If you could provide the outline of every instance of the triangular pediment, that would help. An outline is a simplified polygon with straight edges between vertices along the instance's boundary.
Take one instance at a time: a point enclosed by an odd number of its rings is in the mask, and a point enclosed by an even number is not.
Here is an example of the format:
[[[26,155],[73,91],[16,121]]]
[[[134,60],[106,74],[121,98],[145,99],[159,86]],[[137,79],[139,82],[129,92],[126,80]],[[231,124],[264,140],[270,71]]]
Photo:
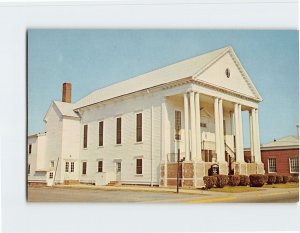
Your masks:
[[[249,97],[261,101],[262,99],[254,85],[244,69],[241,64],[239,60],[230,46],[227,51],[226,51],[217,58],[209,63],[206,67],[196,74],[195,74],[193,78],[198,81],[220,88],[237,93],[243,96]]]

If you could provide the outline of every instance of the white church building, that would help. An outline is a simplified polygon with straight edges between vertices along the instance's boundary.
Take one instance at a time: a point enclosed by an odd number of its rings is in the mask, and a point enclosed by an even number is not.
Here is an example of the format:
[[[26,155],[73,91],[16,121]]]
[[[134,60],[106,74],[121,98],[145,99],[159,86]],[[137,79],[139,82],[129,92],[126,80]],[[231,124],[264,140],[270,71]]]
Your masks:
[[[95,91],[75,103],[71,103],[71,83],[64,83],[62,101],[53,101],[44,117],[45,133],[28,136],[27,165],[29,184],[47,183],[49,185],[60,183],[68,184],[79,183],[89,183],[97,185],[106,185],[110,183],[169,186],[176,184],[177,164],[177,153],[180,152],[180,159],[184,159],[180,168],[181,186],[203,187],[203,176],[207,176],[213,163],[219,165],[219,174],[264,174],[264,167],[261,161],[258,113],[258,104],[262,99],[232,48],[226,47],[158,69]],[[251,160],[244,160],[244,149],[242,121],[249,121],[251,152]],[[249,118],[242,120],[242,111],[249,112]]]

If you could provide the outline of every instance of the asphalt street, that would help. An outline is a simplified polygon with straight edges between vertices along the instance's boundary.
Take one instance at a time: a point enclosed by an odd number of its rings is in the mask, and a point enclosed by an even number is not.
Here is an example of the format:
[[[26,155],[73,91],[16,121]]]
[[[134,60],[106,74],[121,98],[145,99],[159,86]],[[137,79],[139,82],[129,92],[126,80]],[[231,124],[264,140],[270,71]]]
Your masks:
[[[225,202],[230,203],[234,202],[241,203],[265,203],[269,202],[276,203],[294,203],[299,201],[299,188],[278,189],[280,188],[272,189],[263,189],[260,191],[240,193],[229,193],[219,192],[203,191],[199,190],[192,193],[182,193],[149,191],[135,190],[137,191],[129,190],[94,189],[77,188],[45,187],[28,188],[28,202],[89,202],[128,203],[126,202],[135,203],[204,203]]]

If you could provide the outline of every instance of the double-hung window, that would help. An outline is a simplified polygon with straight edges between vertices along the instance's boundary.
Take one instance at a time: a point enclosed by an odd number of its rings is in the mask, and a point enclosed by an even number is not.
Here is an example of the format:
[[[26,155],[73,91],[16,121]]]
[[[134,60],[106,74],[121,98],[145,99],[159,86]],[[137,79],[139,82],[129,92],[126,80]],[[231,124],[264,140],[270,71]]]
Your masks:
[[[85,175],[87,174],[87,162],[82,162],[82,174]]]
[[[136,113],[136,140],[137,142],[141,142],[142,140],[142,113],[138,113],[137,115]]]
[[[269,158],[268,161],[268,172],[271,173],[275,173],[277,171],[276,166],[276,158]]]
[[[84,125],[84,129],[83,142],[83,148],[87,148],[87,143],[88,137],[87,139],[88,135],[88,125]]]
[[[175,113],[175,138],[176,140],[180,140],[181,138],[181,133],[180,135],[181,127],[181,112],[176,110]]]
[[[103,161],[98,161],[98,172],[103,172]]]
[[[142,159],[136,159],[136,174],[142,174],[142,169],[143,171],[142,166]]]
[[[121,132],[122,128],[121,121],[121,117],[118,117],[116,120],[116,144],[121,144],[122,140],[121,141],[122,130]]]
[[[104,127],[103,129],[104,125],[104,122],[102,121],[100,122],[99,123],[99,144],[97,145],[102,146],[103,146],[103,135]]]
[[[295,158],[297,157],[293,158],[289,158],[290,173],[299,173],[299,158]]]

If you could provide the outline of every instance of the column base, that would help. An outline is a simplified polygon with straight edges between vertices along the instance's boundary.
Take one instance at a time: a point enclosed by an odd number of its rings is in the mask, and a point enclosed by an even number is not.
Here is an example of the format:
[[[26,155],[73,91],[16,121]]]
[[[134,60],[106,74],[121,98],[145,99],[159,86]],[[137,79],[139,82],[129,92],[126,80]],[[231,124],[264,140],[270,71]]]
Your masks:
[[[265,174],[264,165],[261,161],[260,163],[256,163],[256,173],[259,174]]]
[[[229,173],[228,163],[225,161],[221,161],[223,162],[218,162],[219,168],[219,174],[222,175],[228,175]]]
[[[237,175],[250,175],[248,174],[248,170],[247,167],[248,169],[247,163],[243,162],[236,162],[234,166],[234,174]]]
[[[265,173],[264,168],[264,164],[262,163],[255,163],[237,162],[239,163],[235,163],[234,170],[234,174],[237,175],[248,175],[248,176],[252,174],[263,174]]]

